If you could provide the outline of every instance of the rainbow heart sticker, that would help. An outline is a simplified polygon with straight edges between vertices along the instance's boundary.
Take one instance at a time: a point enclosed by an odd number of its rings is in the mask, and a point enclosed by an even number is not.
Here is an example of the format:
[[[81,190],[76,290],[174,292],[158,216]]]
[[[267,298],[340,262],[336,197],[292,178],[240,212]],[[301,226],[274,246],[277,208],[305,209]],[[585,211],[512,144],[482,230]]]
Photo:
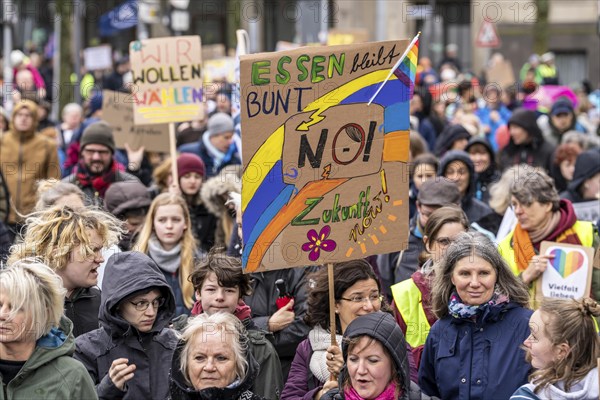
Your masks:
[[[554,256],[553,260],[549,260],[552,266],[564,279],[582,267],[584,262],[584,256],[581,252],[576,250],[567,252],[567,251],[560,249],[554,249],[548,253]]]

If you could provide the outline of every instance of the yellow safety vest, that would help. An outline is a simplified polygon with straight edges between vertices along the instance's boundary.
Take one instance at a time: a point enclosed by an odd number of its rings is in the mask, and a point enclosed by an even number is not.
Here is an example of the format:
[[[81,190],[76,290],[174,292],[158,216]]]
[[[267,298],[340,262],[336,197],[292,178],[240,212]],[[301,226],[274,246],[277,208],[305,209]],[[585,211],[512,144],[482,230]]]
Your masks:
[[[422,294],[412,278],[406,280],[393,285],[391,287],[393,298],[397,308],[401,315],[407,327],[406,334],[406,340],[409,345],[414,348],[424,345],[430,329],[430,325],[423,308],[422,299]]]
[[[512,241],[514,230],[500,242],[498,250],[509,266],[514,274],[518,276],[520,273],[515,259],[514,250],[512,245]],[[594,231],[592,223],[587,221],[577,221],[573,226],[573,230],[576,234],[581,242],[583,247],[593,247]],[[536,302],[535,304],[536,292],[536,285],[532,284],[530,288],[530,304],[533,309],[538,309]]]
[[[544,64],[542,64],[537,67],[536,73],[537,72],[540,74],[542,78],[553,78],[557,76],[556,68],[555,66],[551,66]]]

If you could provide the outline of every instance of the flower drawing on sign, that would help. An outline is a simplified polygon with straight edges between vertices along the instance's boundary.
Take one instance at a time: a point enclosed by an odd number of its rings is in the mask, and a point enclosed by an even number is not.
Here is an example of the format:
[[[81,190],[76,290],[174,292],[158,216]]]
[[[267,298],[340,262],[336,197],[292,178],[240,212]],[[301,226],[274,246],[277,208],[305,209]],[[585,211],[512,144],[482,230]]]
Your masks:
[[[321,250],[329,252],[333,251],[337,246],[336,242],[331,239],[327,239],[331,233],[331,229],[329,225],[325,225],[317,235],[316,229],[310,229],[307,234],[308,242],[302,245],[302,250],[306,252],[310,252],[308,257],[310,261],[316,261],[320,256],[320,252]]]

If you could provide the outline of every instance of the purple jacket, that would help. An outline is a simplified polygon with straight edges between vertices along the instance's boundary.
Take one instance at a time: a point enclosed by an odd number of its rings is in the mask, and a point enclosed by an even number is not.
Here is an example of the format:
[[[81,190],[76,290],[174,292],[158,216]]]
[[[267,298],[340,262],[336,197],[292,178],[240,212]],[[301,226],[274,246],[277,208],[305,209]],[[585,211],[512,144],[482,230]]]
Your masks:
[[[323,385],[310,371],[310,362],[313,352],[309,339],[305,339],[297,347],[295,356],[291,365],[290,371],[282,393],[280,399],[283,400],[312,400],[317,392],[322,389]]]

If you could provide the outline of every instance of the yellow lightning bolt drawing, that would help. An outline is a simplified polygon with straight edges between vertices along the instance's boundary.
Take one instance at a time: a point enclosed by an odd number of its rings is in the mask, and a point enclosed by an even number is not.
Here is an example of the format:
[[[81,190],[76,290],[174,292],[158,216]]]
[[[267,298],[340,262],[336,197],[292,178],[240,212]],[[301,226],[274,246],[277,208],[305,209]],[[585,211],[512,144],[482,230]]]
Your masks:
[[[331,168],[331,164],[329,164],[324,167],[322,175],[321,175],[323,179],[328,179],[328,178],[330,174]]]
[[[304,121],[298,125],[299,126],[295,129],[298,131],[308,131],[309,127],[322,121],[325,117],[320,115],[321,111],[325,111],[325,108],[319,108],[310,116],[310,120],[308,121]]]

